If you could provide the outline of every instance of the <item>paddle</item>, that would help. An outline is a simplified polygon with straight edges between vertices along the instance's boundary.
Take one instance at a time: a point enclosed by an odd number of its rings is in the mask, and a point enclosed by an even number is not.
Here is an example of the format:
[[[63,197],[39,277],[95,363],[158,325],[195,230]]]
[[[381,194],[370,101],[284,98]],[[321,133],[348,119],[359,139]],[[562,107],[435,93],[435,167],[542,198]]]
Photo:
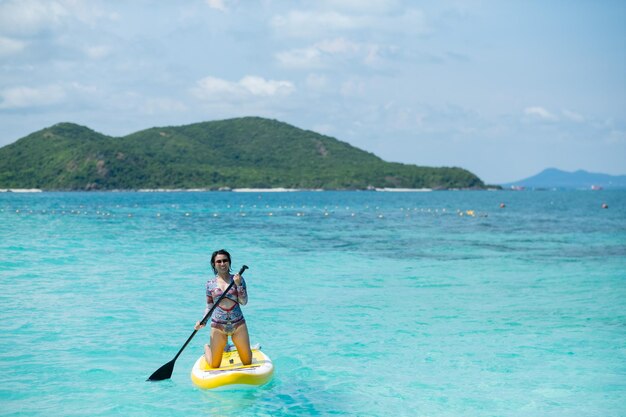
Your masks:
[[[162,366],[147,379],[150,381],[158,381],[170,378],[172,374],[176,360],[198,331],[194,330],[187,340],[172,360]],[[202,325],[206,322],[220,302],[223,299],[234,284],[234,278],[226,289],[214,304],[212,308],[209,310],[201,321]],[[242,275],[244,271],[249,268],[244,264],[238,273]]]

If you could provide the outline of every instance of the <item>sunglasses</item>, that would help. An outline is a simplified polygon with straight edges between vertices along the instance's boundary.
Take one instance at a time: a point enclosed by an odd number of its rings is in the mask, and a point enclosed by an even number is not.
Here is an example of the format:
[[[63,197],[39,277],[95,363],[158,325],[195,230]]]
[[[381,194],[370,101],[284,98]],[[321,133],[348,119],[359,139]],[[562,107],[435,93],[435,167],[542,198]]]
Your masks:
[[[227,259],[218,259],[220,260],[215,260],[216,265],[217,264],[227,263],[231,262]]]

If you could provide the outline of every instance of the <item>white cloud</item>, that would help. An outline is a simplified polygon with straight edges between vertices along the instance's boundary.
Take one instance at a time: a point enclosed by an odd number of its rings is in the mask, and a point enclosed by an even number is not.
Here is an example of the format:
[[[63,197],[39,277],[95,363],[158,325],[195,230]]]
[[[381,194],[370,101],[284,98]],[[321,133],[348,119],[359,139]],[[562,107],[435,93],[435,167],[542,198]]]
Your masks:
[[[254,76],[246,76],[238,83],[253,95],[260,96],[289,95],[295,89],[292,83],[288,81],[282,81],[266,80],[260,77]]]
[[[55,29],[66,30],[68,21],[76,20],[93,26],[100,18],[116,19],[115,13],[104,13],[90,1],[78,0],[9,0],[0,2],[0,33],[10,34],[18,36],[31,36],[46,31]]]
[[[532,107],[528,107],[523,111],[526,115],[538,118],[542,120],[549,121],[555,121],[559,119],[554,115],[544,108],[539,106],[534,106]]]
[[[214,9],[224,12],[227,11],[226,5],[225,4],[223,0],[206,0],[207,5],[211,8]]]
[[[0,92],[0,96],[2,100],[0,103],[0,109],[9,109],[35,107],[47,106],[59,103],[65,99],[66,93],[64,89],[57,85],[51,85],[40,88],[20,87],[10,88]]]
[[[356,58],[369,65],[376,63],[379,60],[378,53],[382,48],[378,45],[357,43],[341,38],[319,41],[308,48],[294,49],[277,53],[275,56],[279,63],[284,66],[290,68],[318,68],[325,67],[331,64],[333,59],[342,58]]]
[[[320,34],[336,31],[352,30],[363,26],[362,18],[350,16],[332,11],[331,12],[321,11],[292,11],[287,14],[276,16],[271,20],[271,25],[274,29],[291,36],[300,37],[316,36]]]
[[[352,12],[383,13],[388,12],[397,8],[400,2],[397,0],[369,0],[365,1],[361,0],[323,0],[321,3],[334,10],[343,10]]]
[[[270,24],[272,28],[282,36],[287,36],[299,38],[313,38],[363,30],[370,32],[392,36],[421,35],[429,31],[425,16],[421,10],[413,9],[407,9],[399,13],[377,12],[375,8],[365,7],[359,8],[355,7],[345,12],[337,12],[335,7],[332,11],[322,10],[294,10],[282,15],[274,16]]]
[[[214,77],[209,76],[202,79],[197,82],[197,86],[194,90],[195,95],[199,98],[210,98],[215,95],[234,95],[241,92],[241,88],[235,83]]]
[[[356,52],[360,49],[360,45],[349,41],[343,38],[337,38],[337,39],[321,41],[315,45],[320,51],[325,52],[332,54],[342,54]]]
[[[11,55],[22,51],[26,47],[26,43],[21,41],[8,38],[4,37],[0,37],[0,57],[5,56]]]
[[[562,113],[568,120],[579,123],[585,121],[585,118],[581,115],[575,112],[565,109],[561,111],[563,112]]]
[[[11,0],[0,3],[0,26],[2,31],[22,35],[27,35],[37,33],[42,30],[47,29],[58,24],[62,19],[68,15],[68,11],[60,2],[54,1],[20,0]]]
[[[214,77],[209,76],[198,81],[192,92],[196,97],[204,100],[225,99],[239,100],[248,97],[261,97],[284,96],[291,94],[295,89],[294,85],[289,81],[285,81],[265,80],[264,78],[256,76],[246,76],[237,82],[233,82]]]
[[[35,108],[56,106],[60,105],[78,107],[83,108],[99,101],[102,97],[102,92],[96,85],[90,84],[86,84],[74,81],[47,85],[37,87],[23,86],[10,87],[0,91],[0,109],[14,109]]]
[[[322,56],[321,51],[314,47],[297,49],[280,52],[275,55],[276,58],[281,65],[291,68],[313,68],[322,67]]]

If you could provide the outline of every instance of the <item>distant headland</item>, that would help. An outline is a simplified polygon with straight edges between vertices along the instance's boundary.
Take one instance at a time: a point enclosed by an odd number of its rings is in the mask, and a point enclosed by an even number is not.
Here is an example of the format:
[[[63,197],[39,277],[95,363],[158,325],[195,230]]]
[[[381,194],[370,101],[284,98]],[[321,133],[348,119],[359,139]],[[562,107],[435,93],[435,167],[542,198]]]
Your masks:
[[[599,173],[593,173],[583,170],[579,170],[572,172],[563,171],[555,168],[548,168],[538,174],[522,180],[500,185],[505,189],[575,189],[596,190],[618,188],[626,188],[626,175],[617,176]]]
[[[73,123],[60,123],[36,132],[0,149],[0,190],[229,190],[272,189],[414,191],[437,189],[485,189],[485,184],[476,175],[464,169],[455,167],[425,167],[384,161],[375,155],[328,136],[301,129],[279,121],[256,117],[246,117],[172,127],[154,127],[122,137],[111,137]]]

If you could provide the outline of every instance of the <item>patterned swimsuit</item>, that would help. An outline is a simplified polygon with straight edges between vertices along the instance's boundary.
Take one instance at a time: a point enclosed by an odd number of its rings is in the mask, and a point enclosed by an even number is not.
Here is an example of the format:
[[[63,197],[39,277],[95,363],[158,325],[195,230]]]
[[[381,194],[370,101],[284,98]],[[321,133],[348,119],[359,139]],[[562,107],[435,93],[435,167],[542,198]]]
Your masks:
[[[245,281],[242,276],[241,281],[241,286],[233,285],[227,294],[223,299],[228,299],[236,303],[230,309],[226,309],[221,302],[214,310],[211,317],[211,327],[219,329],[223,331],[230,337],[237,328],[245,323],[245,321],[240,305],[245,305],[248,299]],[[217,276],[208,280],[206,285],[207,305],[205,315],[217,300],[221,296],[223,292],[219,287],[217,280]]]

